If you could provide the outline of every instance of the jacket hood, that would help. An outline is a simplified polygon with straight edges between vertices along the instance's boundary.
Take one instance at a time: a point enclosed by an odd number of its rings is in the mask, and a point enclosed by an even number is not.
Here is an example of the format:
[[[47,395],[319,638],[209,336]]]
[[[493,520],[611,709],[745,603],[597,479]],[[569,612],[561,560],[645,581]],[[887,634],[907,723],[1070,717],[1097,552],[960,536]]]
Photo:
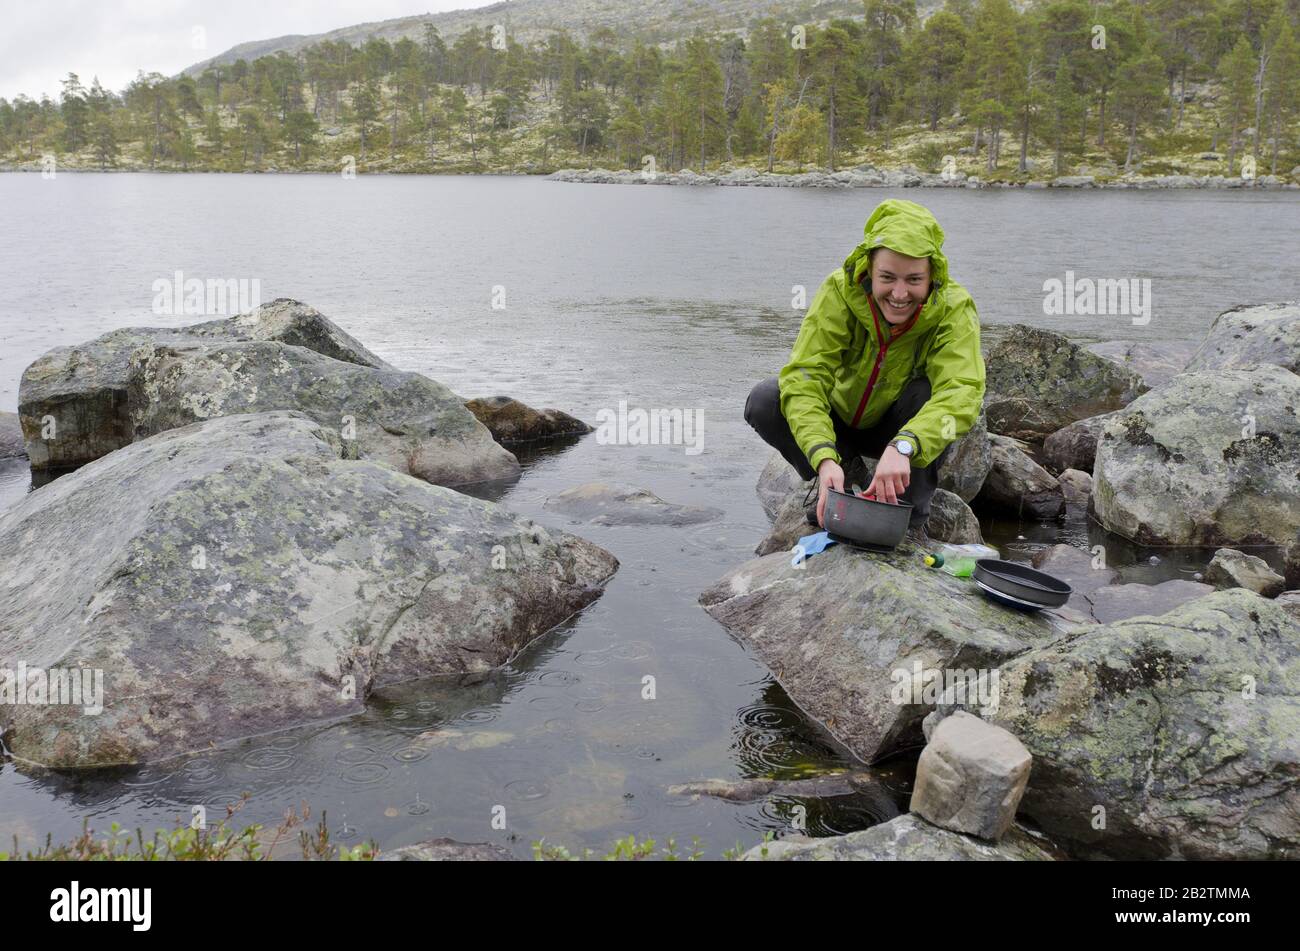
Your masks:
[[[883,246],[908,257],[928,257],[931,262],[932,290],[946,285],[948,281],[948,262],[942,251],[944,232],[931,212],[922,205],[907,200],[887,199],[878,205],[867,220],[864,230],[864,240],[850,254],[843,265],[846,273],[856,285],[867,272],[870,250]]]

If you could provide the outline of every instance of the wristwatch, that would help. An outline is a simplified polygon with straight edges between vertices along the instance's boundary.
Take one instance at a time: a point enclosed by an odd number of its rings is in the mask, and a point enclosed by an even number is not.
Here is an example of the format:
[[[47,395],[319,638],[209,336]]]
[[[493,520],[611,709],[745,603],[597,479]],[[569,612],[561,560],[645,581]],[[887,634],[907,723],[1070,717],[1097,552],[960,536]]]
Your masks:
[[[912,438],[906,438],[912,434],[907,434],[907,436],[900,435],[890,442],[889,445],[895,448],[898,453],[906,458],[910,458],[913,454],[915,450],[915,444]]]

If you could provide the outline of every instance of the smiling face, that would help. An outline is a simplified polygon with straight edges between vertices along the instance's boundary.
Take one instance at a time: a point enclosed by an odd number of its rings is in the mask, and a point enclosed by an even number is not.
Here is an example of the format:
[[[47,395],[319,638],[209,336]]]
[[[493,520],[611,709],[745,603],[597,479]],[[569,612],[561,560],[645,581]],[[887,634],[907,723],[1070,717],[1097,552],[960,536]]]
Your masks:
[[[874,253],[870,264],[871,295],[888,322],[892,324],[901,324],[907,321],[925,300],[930,291],[930,262],[928,258],[916,258],[905,256],[887,248],[877,248]]]

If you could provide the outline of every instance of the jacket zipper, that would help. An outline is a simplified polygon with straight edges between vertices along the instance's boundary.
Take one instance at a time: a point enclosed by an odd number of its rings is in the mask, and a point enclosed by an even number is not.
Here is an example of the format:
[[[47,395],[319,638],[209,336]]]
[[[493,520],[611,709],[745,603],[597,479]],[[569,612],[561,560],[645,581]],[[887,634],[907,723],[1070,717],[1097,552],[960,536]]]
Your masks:
[[[850,427],[856,428],[870,397],[889,346],[892,340],[885,340],[878,349],[877,357],[866,388],[858,406]],[[882,340],[879,321],[876,312],[874,301],[869,298],[869,302],[878,340]]]

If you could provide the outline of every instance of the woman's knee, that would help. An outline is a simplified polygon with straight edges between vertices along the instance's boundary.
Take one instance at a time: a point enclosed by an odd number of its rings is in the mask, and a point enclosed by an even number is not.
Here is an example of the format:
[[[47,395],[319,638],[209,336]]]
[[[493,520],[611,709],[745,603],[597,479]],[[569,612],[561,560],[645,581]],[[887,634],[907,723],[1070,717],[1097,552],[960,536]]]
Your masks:
[[[781,416],[779,384],[777,378],[773,377],[761,381],[752,388],[745,405],[744,418],[751,427],[761,432],[769,428],[776,418]]]

